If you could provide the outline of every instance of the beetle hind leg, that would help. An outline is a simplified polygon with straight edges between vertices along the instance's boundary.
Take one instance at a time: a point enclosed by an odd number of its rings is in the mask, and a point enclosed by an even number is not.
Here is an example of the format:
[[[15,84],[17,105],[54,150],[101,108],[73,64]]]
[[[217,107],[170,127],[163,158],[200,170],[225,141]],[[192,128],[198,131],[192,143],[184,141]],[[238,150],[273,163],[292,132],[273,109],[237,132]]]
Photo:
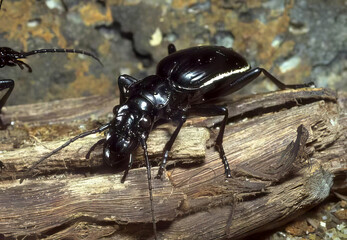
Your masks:
[[[315,87],[314,83],[312,82],[307,83],[303,84],[285,84],[280,81],[266,70],[262,68],[254,68],[259,71],[259,75],[261,72],[269,79],[279,88],[283,90],[284,89],[295,89],[309,87]]]
[[[207,92],[204,96],[205,100],[215,99],[217,97],[225,96],[233,93],[239,90],[259,77],[261,73],[272,82],[280,89],[284,90],[285,89],[295,89],[309,87],[314,87],[314,83],[312,82],[304,84],[285,84],[279,80],[263,68],[255,68],[247,71],[241,74],[236,78],[230,78],[230,80],[226,79],[225,83],[215,89]]]

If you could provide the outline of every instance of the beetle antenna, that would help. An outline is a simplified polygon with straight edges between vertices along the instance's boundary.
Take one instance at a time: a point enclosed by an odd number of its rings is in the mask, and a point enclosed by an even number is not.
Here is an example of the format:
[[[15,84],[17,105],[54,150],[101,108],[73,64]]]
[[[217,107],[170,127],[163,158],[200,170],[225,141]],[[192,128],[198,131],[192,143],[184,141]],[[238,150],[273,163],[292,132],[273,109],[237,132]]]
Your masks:
[[[32,171],[34,169],[40,164],[47,159],[61,150],[66,147],[73,142],[81,138],[83,138],[89,135],[102,132],[109,128],[110,127],[110,123],[108,123],[96,129],[91,130],[80,134],[72,138],[59,147],[54,150],[45,156],[40,159],[32,165],[29,169],[24,172],[27,173],[28,173]],[[26,174],[24,174],[22,178],[20,179],[20,183],[22,183],[24,181],[25,177]]]
[[[149,161],[147,149],[146,139],[141,138],[141,144],[144,151],[144,155],[146,162],[147,174],[148,182],[148,186],[150,199],[151,209],[152,221],[153,225],[153,229],[155,240],[157,240],[157,236],[156,221],[154,213],[153,199],[152,186],[151,167]]]
[[[24,58],[31,55],[42,53],[57,53],[55,52],[64,53],[74,53],[81,54],[92,57],[93,58],[98,61],[101,66],[103,66],[103,65],[99,58],[98,58],[93,54],[89,52],[83,50],[69,49],[61,49],[57,48],[59,49],[40,49],[27,52],[21,53],[20,54],[20,58]]]

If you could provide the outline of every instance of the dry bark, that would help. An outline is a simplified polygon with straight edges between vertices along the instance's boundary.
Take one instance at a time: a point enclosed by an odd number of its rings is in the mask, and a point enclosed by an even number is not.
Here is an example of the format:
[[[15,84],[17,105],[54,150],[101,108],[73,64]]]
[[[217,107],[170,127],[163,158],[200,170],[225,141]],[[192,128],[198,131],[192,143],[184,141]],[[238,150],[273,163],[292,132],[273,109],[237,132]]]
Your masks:
[[[346,94],[341,94],[338,102],[334,92],[323,89],[300,89],[261,94],[226,103],[230,114],[230,121],[224,136],[224,147],[234,177],[226,180],[222,163],[212,144],[219,130],[212,127],[219,124],[221,117],[207,118],[198,117],[190,119],[179,135],[173,147],[167,172],[161,179],[153,179],[154,208],[158,229],[159,239],[236,239],[283,224],[287,222],[321,202],[327,197],[332,189],[343,192],[346,188],[346,139],[347,135]],[[97,148],[88,161],[84,156],[93,144],[104,136],[90,136],[75,142],[42,164],[35,170],[36,178],[31,177],[20,184],[18,179],[35,161],[66,141],[71,133],[63,130],[58,139],[35,135],[36,142],[30,138],[37,126],[49,129],[58,126],[74,126],[70,130],[74,134],[79,131],[76,126],[89,122],[88,118],[91,114],[106,121],[105,115],[111,111],[116,101],[109,98],[95,97],[50,103],[8,107],[3,118],[7,122],[15,120],[20,127],[2,132],[3,140],[0,147],[7,150],[0,153],[0,159],[4,166],[0,175],[0,233],[6,236],[19,237],[32,235],[54,239],[68,237],[76,239],[106,237],[113,239],[153,239],[146,171],[141,151],[138,151],[134,168],[130,171],[124,184],[120,183],[123,174],[121,169],[109,169],[102,164],[102,148]],[[151,133],[148,143],[151,163],[155,165],[160,160],[163,147],[173,129],[171,125],[166,124]],[[156,174],[158,167],[152,167],[152,176]],[[17,140],[25,135],[25,141]],[[45,125],[54,122],[53,126]],[[301,124],[304,128],[298,129]]]

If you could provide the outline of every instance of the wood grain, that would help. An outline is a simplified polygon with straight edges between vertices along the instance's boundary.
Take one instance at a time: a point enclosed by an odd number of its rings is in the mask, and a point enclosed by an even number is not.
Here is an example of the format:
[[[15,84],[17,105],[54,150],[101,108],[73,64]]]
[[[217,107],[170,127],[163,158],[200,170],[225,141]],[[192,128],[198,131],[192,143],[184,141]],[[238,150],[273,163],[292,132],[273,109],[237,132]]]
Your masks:
[[[222,163],[213,145],[218,130],[212,127],[218,125],[220,118],[191,118],[182,130],[172,150],[168,169],[162,178],[153,180],[155,213],[160,239],[236,239],[277,226],[289,221],[323,201],[329,194],[331,190],[342,191],[346,189],[345,178],[347,169],[346,156],[346,94],[340,94],[338,101],[336,93],[325,89],[301,89],[281,91],[257,95],[226,103],[230,113],[230,121],[224,136],[224,146],[234,177],[226,180]],[[124,184],[120,183],[122,169],[109,169],[102,164],[102,149],[97,148],[88,161],[84,158],[89,149],[103,135],[91,136],[77,141],[39,166],[35,173],[36,177],[31,177],[20,184],[18,179],[28,167],[39,158],[64,142],[78,131],[78,126],[90,121],[88,114],[95,111],[98,119],[107,120],[106,114],[113,109],[107,104],[93,110],[83,106],[83,101],[88,105],[97,98],[101,102],[108,102],[96,97],[71,100],[70,103],[76,102],[76,110],[73,105],[68,107],[74,115],[66,115],[54,120],[54,114],[42,114],[46,108],[52,113],[61,111],[59,102],[39,104],[32,108],[28,105],[9,107],[3,120],[16,122],[18,126],[2,135],[7,137],[0,146],[7,147],[0,154],[0,159],[5,167],[0,174],[0,232],[8,237],[38,236],[50,239],[65,238],[73,239],[106,237],[110,239],[153,239],[146,172],[141,150],[137,153],[135,166],[130,172]],[[164,124],[151,133],[148,145],[152,165],[157,165],[161,158],[161,151],[173,128],[170,124]],[[33,130],[39,127],[48,129],[54,125],[46,125],[52,121],[59,126],[77,126],[77,130],[65,131],[55,139],[46,140],[45,134],[32,136]],[[298,137],[297,129],[302,124],[308,133],[307,141],[300,142],[301,146],[294,158],[287,154]],[[24,141],[16,139],[21,144],[13,144],[14,131],[25,132],[17,136],[26,136]],[[156,174],[158,167],[152,167],[152,175]],[[286,166],[284,159],[291,161]],[[16,109],[22,109],[20,115]]]

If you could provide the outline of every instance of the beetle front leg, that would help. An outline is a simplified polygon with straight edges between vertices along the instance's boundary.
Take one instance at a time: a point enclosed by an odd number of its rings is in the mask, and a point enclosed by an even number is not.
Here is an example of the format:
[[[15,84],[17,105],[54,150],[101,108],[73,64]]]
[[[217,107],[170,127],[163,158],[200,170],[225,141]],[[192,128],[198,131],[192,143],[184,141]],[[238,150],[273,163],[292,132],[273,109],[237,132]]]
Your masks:
[[[218,135],[216,141],[216,147],[222,160],[224,166],[226,177],[230,178],[231,177],[231,173],[230,169],[229,164],[225,155],[224,149],[223,146],[223,139],[226,123],[227,125],[228,115],[228,110],[226,107],[220,106],[208,106],[204,107],[198,106],[200,107],[196,107],[189,110],[189,113],[196,115],[205,116],[209,116],[224,115],[223,121],[222,121]]]
[[[163,159],[161,164],[160,165],[157,176],[155,177],[158,179],[160,179],[163,173],[164,168],[165,168],[168,157],[169,151],[171,150],[172,146],[176,139],[179,132],[186,120],[186,116],[184,114],[180,119],[177,127],[172,135],[170,139],[166,144],[163,151]]]
[[[0,114],[2,109],[2,108],[5,104],[11,93],[14,88],[15,83],[14,82],[12,79],[2,79],[4,80],[0,80],[0,91],[7,89],[8,89],[6,93],[3,96],[0,101]],[[1,117],[0,119],[0,128],[4,128],[5,127],[2,122]]]

